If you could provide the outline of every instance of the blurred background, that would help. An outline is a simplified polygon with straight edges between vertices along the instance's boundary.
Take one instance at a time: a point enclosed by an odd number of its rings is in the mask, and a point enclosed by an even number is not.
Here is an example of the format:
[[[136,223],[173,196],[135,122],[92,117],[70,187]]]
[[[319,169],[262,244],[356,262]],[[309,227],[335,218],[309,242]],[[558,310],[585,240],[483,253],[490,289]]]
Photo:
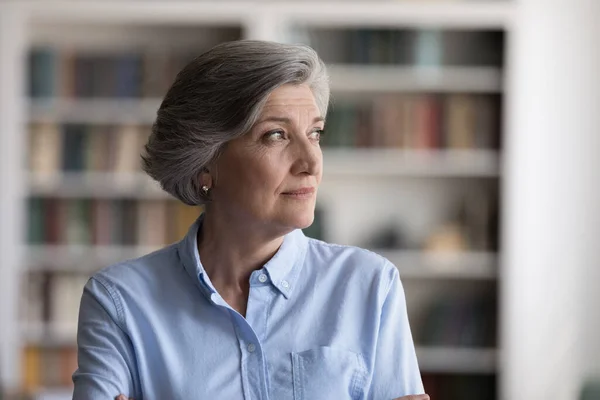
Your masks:
[[[71,375],[76,368],[76,322],[82,287],[94,271],[120,260],[136,257],[180,239],[202,210],[177,203],[140,172],[139,156],[162,98],[177,72],[192,58],[220,42],[248,38],[311,44],[329,66],[333,95],[323,144],[325,171],[314,224],[305,233],[323,240],[369,248],[389,258],[398,267],[406,294],[411,325],[426,391],[436,400],[474,399],[599,399],[595,382],[600,381],[600,283],[598,239],[600,235],[600,119],[599,2],[595,0],[417,0],[287,1],[131,0],[109,1],[0,1],[0,383],[6,393],[22,392],[36,399],[70,399]]]

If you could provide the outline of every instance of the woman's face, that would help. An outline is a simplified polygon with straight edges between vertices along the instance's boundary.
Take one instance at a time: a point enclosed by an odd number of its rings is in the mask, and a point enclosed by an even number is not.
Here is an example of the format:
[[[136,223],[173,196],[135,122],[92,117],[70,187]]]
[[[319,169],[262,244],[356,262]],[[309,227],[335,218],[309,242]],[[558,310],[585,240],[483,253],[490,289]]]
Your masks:
[[[313,222],[317,190],[322,178],[322,154],[319,142],[324,123],[310,88],[305,85],[295,85],[287,84],[273,91],[267,101],[260,117],[249,133],[228,143],[216,165],[216,179],[212,193],[213,206],[246,224],[254,224],[281,232],[309,226]]]

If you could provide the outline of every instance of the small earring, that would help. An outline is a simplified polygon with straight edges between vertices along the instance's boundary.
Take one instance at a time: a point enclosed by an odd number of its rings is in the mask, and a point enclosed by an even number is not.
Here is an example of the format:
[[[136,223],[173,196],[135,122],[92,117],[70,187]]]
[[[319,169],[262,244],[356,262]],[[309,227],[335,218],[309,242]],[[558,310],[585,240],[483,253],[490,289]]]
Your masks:
[[[209,191],[210,189],[207,185],[203,185],[201,188],[201,191],[202,189],[204,195],[207,196],[209,195]]]

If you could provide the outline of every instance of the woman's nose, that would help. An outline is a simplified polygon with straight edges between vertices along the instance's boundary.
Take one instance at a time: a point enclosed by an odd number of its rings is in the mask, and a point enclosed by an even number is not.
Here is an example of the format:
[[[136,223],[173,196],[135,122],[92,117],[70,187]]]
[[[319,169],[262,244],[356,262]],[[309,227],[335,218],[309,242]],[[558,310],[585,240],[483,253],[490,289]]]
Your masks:
[[[322,153],[320,147],[316,144],[308,140],[303,141],[299,141],[296,146],[295,156],[294,171],[295,174],[302,174],[302,173],[315,176],[319,174],[322,167]]]

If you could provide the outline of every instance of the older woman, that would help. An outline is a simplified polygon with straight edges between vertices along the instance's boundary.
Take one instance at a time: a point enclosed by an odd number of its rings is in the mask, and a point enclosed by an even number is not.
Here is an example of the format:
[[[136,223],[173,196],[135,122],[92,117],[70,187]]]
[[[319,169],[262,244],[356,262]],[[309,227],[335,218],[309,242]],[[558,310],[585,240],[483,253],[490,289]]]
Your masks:
[[[195,59],[179,73],[160,107],[143,159],[144,170],[168,192],[188,205],[205,205],[205,213],[191,226],[186,237],[179,242],[143,257],[106,268],[91,277],[82,296],[78,333],[79,367],[74,376],[74,399],[109,399],[121,394],[138,399],[309,399],[386,399],[423,393],[398,270],[386,258],[359,248],[329,244],[305,237],[301,230],[312,223],[318,186],[322,176],[322,154],[319,144],[329,99],[328,79],[324,65],[312,48],[257,41],[240,41],[221,44]]]

